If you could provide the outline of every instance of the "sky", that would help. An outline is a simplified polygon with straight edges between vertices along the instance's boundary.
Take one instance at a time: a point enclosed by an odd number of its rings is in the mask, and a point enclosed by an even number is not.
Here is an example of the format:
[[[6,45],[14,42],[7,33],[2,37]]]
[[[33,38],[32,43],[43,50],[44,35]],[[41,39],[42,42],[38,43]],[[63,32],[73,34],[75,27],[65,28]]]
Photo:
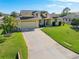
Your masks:
[[[9,13],[11,13],[13,11],[20,12],[20,10],[44,10],[49,12],[50,13],[61,13],[62,11],[65,7],[69,7],[70,8],[72,12],[79,12],[79,0],[0,0],[0,12]]]

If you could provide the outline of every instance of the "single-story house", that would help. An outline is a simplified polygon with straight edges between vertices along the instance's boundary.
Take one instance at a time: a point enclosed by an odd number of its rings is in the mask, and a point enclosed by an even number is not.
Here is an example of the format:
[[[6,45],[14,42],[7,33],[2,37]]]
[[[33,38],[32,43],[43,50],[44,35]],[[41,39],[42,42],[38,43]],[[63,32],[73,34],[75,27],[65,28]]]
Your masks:
[[[67,16],[62,17],[64,23],[71,24],[73,19],[76,18],[74,19],[79,19],[79,13],[70,13],[72,14],[68,14]]]

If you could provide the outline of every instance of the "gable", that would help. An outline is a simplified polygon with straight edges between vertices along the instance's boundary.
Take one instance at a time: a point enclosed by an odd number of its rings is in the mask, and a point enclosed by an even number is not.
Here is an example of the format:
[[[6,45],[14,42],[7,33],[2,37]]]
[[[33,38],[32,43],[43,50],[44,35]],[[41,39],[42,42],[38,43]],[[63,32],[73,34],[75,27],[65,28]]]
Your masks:
[[[21,10],[20,15],[20,16],[29,17],[33,17],[32,12],[34,11],[30,10]]]

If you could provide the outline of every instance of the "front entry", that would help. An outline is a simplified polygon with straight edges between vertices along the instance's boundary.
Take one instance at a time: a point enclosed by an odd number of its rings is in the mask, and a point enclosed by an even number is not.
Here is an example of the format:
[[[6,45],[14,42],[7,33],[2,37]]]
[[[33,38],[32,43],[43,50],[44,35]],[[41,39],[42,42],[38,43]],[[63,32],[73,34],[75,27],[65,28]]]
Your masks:
[[[39,27],[45,27],[46,25],[46,21],[44,20],[39,20]]]

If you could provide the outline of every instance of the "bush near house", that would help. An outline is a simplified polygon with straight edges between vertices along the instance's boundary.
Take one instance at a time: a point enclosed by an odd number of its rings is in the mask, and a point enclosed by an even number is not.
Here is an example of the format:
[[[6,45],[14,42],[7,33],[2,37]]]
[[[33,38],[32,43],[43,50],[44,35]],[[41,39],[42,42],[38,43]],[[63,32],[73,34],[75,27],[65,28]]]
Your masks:
[[[42,31],[43,31],[47,34],[52,38],[63,46],[77,53],[79,53],[79,45],[78,47],[79,43],[79,31],[76,31],[70,27],[73,27],[70,25],[63,25],[65,26],[52,27],[47,27],[42,29]]]
[[[72,25],[79,25],[79,19],[74,18],[72,21]]]
[[[2,27],[0,23],[0,25],[0,30]]]
[[[2,30],[3,28],[3,34],[11,33],[11,32],[15,31],[15,30],[17,27],[17,22],[15,18],[10,16],[5,16],[3,19]]]

